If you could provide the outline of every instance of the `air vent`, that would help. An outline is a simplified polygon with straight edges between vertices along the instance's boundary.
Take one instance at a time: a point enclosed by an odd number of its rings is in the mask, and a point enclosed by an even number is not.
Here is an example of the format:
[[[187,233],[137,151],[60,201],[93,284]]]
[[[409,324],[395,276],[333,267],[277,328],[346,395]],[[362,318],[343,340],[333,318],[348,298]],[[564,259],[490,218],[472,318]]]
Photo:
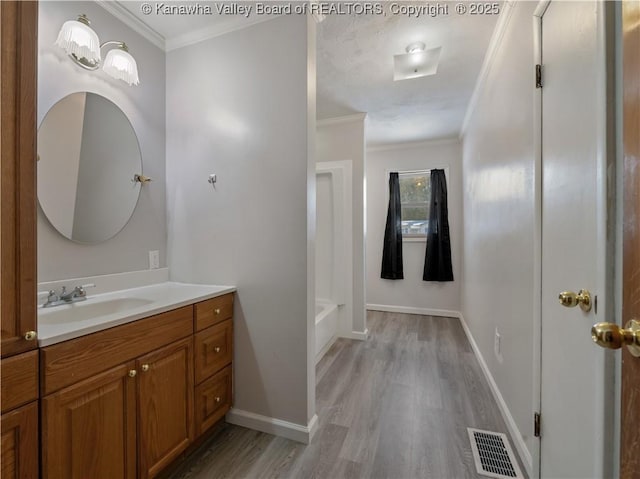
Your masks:
[[[471,428],[467,428],[475,462],[478,474],[489,477],[500,479],[514,478],[523,479],[523,477],[508,440],[505,434]]]

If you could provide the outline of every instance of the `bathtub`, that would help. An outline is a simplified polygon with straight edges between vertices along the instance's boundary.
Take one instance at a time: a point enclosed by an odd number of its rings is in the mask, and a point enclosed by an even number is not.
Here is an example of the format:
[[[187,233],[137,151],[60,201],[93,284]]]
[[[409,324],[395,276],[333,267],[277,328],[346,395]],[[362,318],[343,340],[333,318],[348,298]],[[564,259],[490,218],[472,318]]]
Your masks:
[[[321,359],[335,341],[337,336],[338,324],[338,306],[328,301],[320,300],[316,300],[316,313],[315,317],[316,331],[316,363]]]

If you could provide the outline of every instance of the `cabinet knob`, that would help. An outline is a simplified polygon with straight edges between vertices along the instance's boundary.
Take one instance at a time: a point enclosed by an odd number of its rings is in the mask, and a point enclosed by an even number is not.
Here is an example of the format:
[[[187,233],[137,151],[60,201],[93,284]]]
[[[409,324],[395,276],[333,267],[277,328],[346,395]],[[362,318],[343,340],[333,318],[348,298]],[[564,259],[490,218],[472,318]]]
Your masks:
[[[24,338],[25,340],[30,341],[35,340],[37,337],[37,333],[34,331],[29,331],[25,333]]]
[[[217,309],[214,309],[215,314],[218,315],[222,312],[221,311],[220,308],[215,308]]]
[[[216,403],[220,403],[221,399],[219,396],[216,396],[214,399]]]
[[[135,369],[128,371],[128,376],[132,378],[136,376],[137,375],[137,371]]]
[[[149,369],[149,364],[144,364],[141,366],[141,370],[144,372],[147,372]]]
[[[214,350],[215,353],[219,353],[221,350],[221,348],[219,347],[215,347]]]

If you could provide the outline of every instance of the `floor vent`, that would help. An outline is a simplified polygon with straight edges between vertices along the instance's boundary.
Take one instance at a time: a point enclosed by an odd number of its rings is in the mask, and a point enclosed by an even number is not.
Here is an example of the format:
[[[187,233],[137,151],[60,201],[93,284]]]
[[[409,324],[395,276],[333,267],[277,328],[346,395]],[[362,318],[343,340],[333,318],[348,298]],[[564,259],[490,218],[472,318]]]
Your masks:
[[[521,472],[508,440],[505,434],[471,428],[467,428],[475,462],[478,474],[499,479],[515,478],[519,479],[523,479]]]

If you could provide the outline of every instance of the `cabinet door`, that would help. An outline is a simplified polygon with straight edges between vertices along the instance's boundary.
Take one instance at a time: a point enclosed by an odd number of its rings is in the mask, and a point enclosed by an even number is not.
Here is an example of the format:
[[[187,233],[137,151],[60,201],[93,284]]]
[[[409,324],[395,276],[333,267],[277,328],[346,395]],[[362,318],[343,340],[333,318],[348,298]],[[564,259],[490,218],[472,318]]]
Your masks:
[[[196,428],[196,435],[199,436],[205,432],[223,417],[230,408],[232,404],[232,367],[228,366],[196,387],[195,392],[196,396],[195,400],[196,414],[195,412]]]
[[[195,374],[196,384],[199,384],[232,362],[233,356],[233,327],[232,320],[227,320],[223,322],[199,332],[195,336]]]
[[[1,120],[1,149],[0,202],[3,206],[0,210],[0,261],[2,268],[0,293],[1,353],[4,357],[37,348],[34,331],[36,327],[36,150],[37,15],[38,9],[37,2],[0,1],[0,66],[2,82],[0,86]]]
[[[154,477],[188,446],[193,437],[193,341],[191,337],[162,348],[138,359],[136,369],[140,372],[138,376],[138,422],[139,444],[139,474],[141,478]]]
[[[42,446],[43,478],[100,479],[136,478],[136,425],[135,370],[132,362],[116,367],[45,397],[42,401]]]
[[[38,413],[37,400],[20,408],[2,415],[1,420],[1,465],[0,476],[4,479],[37,479],[39,468],[38,439]]]

